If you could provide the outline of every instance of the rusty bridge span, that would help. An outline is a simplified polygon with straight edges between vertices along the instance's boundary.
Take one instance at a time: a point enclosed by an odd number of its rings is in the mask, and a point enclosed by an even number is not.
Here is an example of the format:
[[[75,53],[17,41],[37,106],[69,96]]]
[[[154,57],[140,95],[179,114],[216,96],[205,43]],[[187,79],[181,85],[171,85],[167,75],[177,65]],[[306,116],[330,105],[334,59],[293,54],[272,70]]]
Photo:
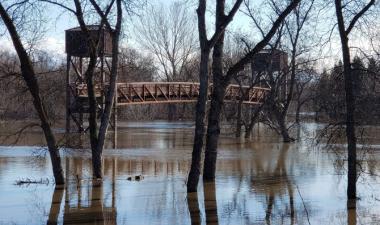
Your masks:
[[[145,104],[181,103],[185,103],[196,102],[199,95],[199,83],[185,82],[134,82],[130,83],[117,83],[116,104],[117,106],[121,106]],[[261,104],[264,100],[266,93],[271,89],[263,87],[254,87],[234,85],[228,85],[224,98],[225,102],[238,102],[242,100],[242,104]],[[75,98],[82,103],[87,101],[87,85],[82,83],[83,84],[72,84],[71,89]],[[99,98],[105,95],[104,90],[100,84],[95,87],[96,96]],[[211,84],[208,91],[208,98],[211,99],[211,96],[213,85]]]

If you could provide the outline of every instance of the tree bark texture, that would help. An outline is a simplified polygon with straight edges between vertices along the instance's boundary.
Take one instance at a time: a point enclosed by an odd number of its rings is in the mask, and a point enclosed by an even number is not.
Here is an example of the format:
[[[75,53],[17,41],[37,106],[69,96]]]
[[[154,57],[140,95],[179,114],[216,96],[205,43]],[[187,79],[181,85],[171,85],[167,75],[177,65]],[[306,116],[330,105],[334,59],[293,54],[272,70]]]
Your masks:
[[[192,161],[187,183],[187,192],[193,192],[197,191],[197,187],[198,185],[201,168],[201,157],[204,140],[205,130],[205,122],[206,108],[208,92],[208,71],[209,57],[210,51],[206,50],[201,52],[200,71],[199,75],[200,83],[199,96],[197,101],[196,110],[196,126],[195,131],[193,148],[192,155]]]

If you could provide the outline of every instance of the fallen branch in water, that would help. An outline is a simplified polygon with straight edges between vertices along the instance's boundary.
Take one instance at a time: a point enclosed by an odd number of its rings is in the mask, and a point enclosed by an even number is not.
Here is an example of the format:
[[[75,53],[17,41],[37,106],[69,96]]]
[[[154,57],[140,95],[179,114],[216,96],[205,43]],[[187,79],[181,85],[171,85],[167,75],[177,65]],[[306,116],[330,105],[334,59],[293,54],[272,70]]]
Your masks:
[[[20,186],[24,185],[37,184],[43,184],[48,185],[50,182],[48,178],[44,179],[41,178],[40,180],[35,180],[27,178],[26,179],[22,179],[16,180],[15,185]]]

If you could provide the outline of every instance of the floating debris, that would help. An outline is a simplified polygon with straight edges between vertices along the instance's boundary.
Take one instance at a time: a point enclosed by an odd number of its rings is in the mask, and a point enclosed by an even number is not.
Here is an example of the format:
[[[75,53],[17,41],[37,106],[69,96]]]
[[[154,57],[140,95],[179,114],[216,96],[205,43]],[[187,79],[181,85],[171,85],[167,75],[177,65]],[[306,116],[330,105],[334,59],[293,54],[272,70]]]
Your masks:
[[[27,178],[26,179],[22,179],[16,180],[15,185],[22,186],[22,185],[39,184],[43,184],[48,185],[50,182],[48,178],[44,179],[41,178],[40,180],[35,180]]]
[[[145,178],[141,175],[135,175],[137,176],[132,176],[127,178],[128,181],[140,181],[144,179]]]

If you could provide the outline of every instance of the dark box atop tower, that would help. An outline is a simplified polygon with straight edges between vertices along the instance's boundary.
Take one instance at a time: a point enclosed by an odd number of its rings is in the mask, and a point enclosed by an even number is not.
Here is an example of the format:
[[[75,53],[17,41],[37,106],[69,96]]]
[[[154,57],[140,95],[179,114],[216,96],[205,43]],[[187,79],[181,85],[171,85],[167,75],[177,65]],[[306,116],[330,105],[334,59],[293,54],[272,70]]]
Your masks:
[[[288,66],[288,55],[286,52],[279,50],[274,49],[274,50],[269,49],[265,49],[256,54],[253,58],[253,67],[254,71],[262,72],[263,71],[281,71],[285,70]]]
[[[79,57],[89,57],[89,44],[85,34],[82,31],[80,27],[76,27],[71,29],[66,30],[66,43],[65,48],[68,55]],[[99,56],[103,56],[108,57],[112,56],[112,31],[104,27],[99,30],[99,25],[91,25],[86,27],[89,31],[91,37],[96,40],[99,31],[100,33],[99,39],[98,52]]]

